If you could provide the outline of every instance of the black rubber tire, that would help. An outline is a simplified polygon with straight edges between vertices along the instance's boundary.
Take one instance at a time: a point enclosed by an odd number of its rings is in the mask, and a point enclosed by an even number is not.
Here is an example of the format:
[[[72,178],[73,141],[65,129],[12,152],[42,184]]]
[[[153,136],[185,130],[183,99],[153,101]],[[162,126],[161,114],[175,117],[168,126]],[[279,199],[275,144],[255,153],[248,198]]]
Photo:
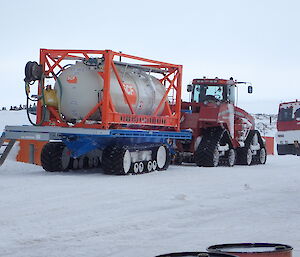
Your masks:
[[[109,174],[120,175],[126,175],[130,173],[131,171],[127,173],[124,173],[123,164],[123,157],[127,149],[125,146],[121,146],[113,145],[105,148],[102,155],[102,167],[105,173]]]
[[[69,164],[68,162],[68,165],[63,165],[62,160],[63,151],[64,151],[66,147],[64,143],[58,142],[50,142],[46,144],[45,144],[42,150],[41,155],[41,163],[44,170],[48,172],[53,172],[64,171],[68,170]]]

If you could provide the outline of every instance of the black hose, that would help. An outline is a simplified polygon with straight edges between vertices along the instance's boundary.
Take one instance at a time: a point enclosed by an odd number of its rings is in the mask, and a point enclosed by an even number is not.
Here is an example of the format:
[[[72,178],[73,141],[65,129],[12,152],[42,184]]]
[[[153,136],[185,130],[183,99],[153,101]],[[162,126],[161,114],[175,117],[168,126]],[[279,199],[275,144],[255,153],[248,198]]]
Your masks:
[[[63,66],[62,69],[59,70],[55,75],[55,77],[59,77],[57,76],[68,67],[72,66],[74,64],[67,64]]]
[[[29,86],[34,84],[32,83],[25,82],[25,91],[27,99],[31,101],[36,102],[38,101],[38,98],[36,99],[31,98],[29,95],[28,90],[27,92],[27,88],[30,89],[30,87]]]
[[[26,100],[26,111],[27,117],[30,123],[34,126],[38,126],[43,125],[41,124],[45,121],[46,111],[45,100],[44,93],[44,89],[42,85],[42,82],[40,83],[41,85],[42,96],[37,98],[38,99],[33,99],[29,96],[29,92],[27,90],[30,84],[27,82],[25,82],[25,86]],[[33,122],[29,114],[29,100],[32,101],[38,102],[40,99],[41,97],[43,102],[42,107],[42,118],[40,122],[38,123]],[[43,81],[43,78],[41,78],[41,81]]]

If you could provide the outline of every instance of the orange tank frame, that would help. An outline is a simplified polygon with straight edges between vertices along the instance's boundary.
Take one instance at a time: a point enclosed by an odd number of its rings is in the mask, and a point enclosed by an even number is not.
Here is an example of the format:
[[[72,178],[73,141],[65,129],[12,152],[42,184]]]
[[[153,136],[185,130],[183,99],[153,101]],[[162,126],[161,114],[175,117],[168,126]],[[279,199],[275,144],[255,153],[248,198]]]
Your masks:
[[[96,57],[100,57],[104,59],[104,70],[98,73],[102,78],[104,82],[103,95],[102,100],[95,105],[86,115],[81,121],[75,124],[70,124],[63,120],[56,107],[46,106],[50,116],[49,120],[42,122],[43,113],[42,101],[38,101],[37,108],[37,123],[43,122],[41,126],[51,126],[91,128],[108,129],[116,128],[120,129],[125,125],[130,125],[137,128],[150,129],[160,127],[161,130],[180,131],[181,94],[182,82],[182,66],[148,59],[109,50],[66,50],[40,49],[40,63],[43,68],[44,77],[39,82],[38,96],[42,94],[42,90],[45,86],[45,79],[50,78],[56,79],[56,73],[64,69],[63,62],[70,60],[74,61],[92,58]],[[166,91],[161,101],[156,109],[151,115],[140,115],[136,114],[132,105],[129,97],[126,92],[124,85],[118,72],[114,60],[117,57],[140,63],[139,65],[146,67],[160,70],[164,72],[159,79],[162,84],[165,85]],[[111,78],[111,71],[115,74],[119,84],[114,86],[120,86],[131,113],[130,114],[118,113],[113,104],[110,94]],[[102,118],[101,122],[91,124],[86,121],[99,109],[102,114]],[[162,114],[158,116],[158,111],[165,104]]]

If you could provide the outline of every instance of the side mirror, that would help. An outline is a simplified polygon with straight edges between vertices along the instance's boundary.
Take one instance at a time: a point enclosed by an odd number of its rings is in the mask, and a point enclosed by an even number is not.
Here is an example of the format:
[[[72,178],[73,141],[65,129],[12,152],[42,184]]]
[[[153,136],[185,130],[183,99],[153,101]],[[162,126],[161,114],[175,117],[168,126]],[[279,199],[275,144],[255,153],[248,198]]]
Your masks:
[[[190,84],[188,85],[187,86],[187,92],[192,92],[193,90],[193,86],[194,85]]]
[[[251,94],[253,93],[253,87],[252,86],[248,86],[248,93]]]

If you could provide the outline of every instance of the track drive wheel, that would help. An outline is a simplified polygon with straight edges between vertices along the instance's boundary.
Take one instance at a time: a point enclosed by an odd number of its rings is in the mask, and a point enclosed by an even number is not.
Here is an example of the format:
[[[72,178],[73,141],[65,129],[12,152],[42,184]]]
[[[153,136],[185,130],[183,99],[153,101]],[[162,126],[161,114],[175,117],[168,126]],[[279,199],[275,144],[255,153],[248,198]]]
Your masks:
[[[249,147],[244,147],[239,149],[238,150],[238,164],[244,165],[248,165],[248,166],[252,164],[253,158],[251,150]]]
[[[266,149],[267,148],[263,147],[258,151],[257,156],[257,164],[265,164],[267,159],[267,154]]]
[[[64,171],[68,169],[70,162],[71,158],[70,156],[70,152],[66,146],[61,142],[50,142],[45,145],[44,146],[41,153],[41,163],[44,170],[48,172]]]
[[[225,155],[225,165],[231,167],[235,165],[236,159],[236,151],[232,148],[230,149],[229,149]]]
[[[105,172],[111,174],[123,175],[127,175],[130,171],[131,167],[131,158],[130,153],[126,146],[119,146],[113,145],[115,146],[109,146],[104,149],[102,157],[102,167]]]
[[[171,157],[170,152],[167,146],[165,145],[160,145],[156,151],[156,154],[157,170],[167,170],[169,166],[171,161]]]

